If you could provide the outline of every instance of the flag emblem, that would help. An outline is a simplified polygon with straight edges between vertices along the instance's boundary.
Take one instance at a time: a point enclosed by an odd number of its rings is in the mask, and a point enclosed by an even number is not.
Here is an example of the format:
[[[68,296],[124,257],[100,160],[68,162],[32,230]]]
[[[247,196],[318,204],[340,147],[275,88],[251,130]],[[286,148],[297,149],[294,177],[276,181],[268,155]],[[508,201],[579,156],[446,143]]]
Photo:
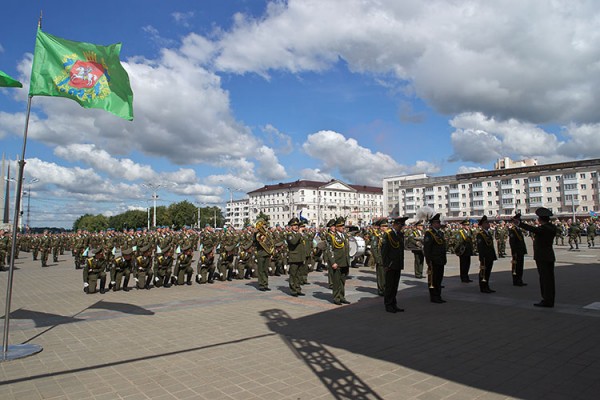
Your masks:
[[[83,88],[88,89],[94,87],[99,80],[104,74],[102,66],[93,62],[85,62],[78,59],[70,70],[70,86],[77,88]]]

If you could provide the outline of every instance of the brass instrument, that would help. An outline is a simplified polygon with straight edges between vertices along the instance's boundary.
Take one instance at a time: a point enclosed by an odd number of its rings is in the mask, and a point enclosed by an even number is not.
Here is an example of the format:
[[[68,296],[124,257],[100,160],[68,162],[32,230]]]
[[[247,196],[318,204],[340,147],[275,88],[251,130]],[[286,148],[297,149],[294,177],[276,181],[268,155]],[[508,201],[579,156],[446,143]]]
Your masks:
[[[272,255],[274,252],[275,247],[275,243],[271,232],[267,229],[265,220],[260,219],[256,223],[256,228],[258,232],[257,236],[257,240],[266,252]]]

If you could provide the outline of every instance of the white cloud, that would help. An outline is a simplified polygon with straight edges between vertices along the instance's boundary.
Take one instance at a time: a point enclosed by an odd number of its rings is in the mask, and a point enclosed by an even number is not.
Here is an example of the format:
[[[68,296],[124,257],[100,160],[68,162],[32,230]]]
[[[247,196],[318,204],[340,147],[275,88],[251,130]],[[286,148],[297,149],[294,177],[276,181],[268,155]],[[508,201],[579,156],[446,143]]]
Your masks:
[[[436,172],[440,169],[429,162],[418,161],[415,166],[406,166],[399,164],[389,155],[379,152],[373,152],[369,149],[362,146],[354,139],[347,139],[342,134],[332,131],[320,131],[309,136],[303,146],[304,151],[310,156],[321,161],[323,173],[328,174],[338,171],[344,180],[353,184],[366,184],[380,186],[383,177],[416,172]]]
[[[189,28],[190,26],[190,20],[194,17],[195,13],[193,11],[189,11],[187,12],[173,12],[171,15],[176,23],[182,26]]]
[[[471,173],[476,172],[486,171],[488,169],[480,167],[467,166],[461,165],[457,170],[457,174]]]
[[[326,182],[334,179],[333,175],[324,172],[317,168],[315,169],[306,168],[300,171],[300,175],[301,179]]]
[[[450,114],[476,110],[502,120],[512,118],[533,122],[599,122],[600,116],[596,111],[600,94],[600,50],[597,45],[600,33],[596,26],[600,11],[594,2],[541,2],[533,0],[465,1],[378,1],[350,0],[342,1],[304,0],[269,3],[265,14],[255,18],[237,13],[232,31],[223,33],[219,42],[220,52],[214,63],[218,69],[239,73],[253,72],[265,76],[276,69],[294,72],[327,70],[342,57],[352,71],[381,74],[389,74],[412,85],[415,93],[441,112]]]
[[[499,121],[479,113],[463,113],[452,119],[449,123],[456,129],[451,135],[451,140],[454,150],[454,154],[451,159],[456,160],[468,161],[482,164],[494,161],[499,157],[510,156],[521,158],[538,158],[542,163],[554,158],[560,154],[565,145],[554,134],[548,133],[534,124],[520,122],[514,119]]]

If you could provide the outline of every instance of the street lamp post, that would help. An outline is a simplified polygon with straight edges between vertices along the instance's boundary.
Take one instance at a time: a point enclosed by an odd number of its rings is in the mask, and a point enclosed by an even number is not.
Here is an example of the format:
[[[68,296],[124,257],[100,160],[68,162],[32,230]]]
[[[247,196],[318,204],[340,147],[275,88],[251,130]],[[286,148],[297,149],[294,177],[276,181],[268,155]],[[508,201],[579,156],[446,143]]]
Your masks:
[[[159,197],[157,193],[157,190],[162,187],[165,187],[177,185],[174,183],[158,183],[146,182],[148,183],[143,183],[142,186],[147,188],[153,191],[152,197],[153,203],[153,226],[155,229],[156,225],[156,219],[157,221],[156,212],[156,201]]]
[[[34,183],[39,182],[39,178],[31,178],[28,183],[28,189],[26,193],[28,198],[27,207],[27,216],[26,229],[31,227],[30,226],[30,207],[31,189],[31,185]]]

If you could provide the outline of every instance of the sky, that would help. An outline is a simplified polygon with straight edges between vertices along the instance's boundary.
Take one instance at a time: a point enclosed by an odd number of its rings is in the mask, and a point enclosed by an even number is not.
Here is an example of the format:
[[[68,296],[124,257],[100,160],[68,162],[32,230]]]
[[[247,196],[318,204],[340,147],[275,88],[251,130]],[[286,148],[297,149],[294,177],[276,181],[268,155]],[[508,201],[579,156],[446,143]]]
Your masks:
[[[104,111],[85,109],[70,99],[33,96],[26,155],[25,189],[30,191],[31,226],[69,226],[84,213],[112,215],[150,206],[155,191],[160,205],[186,200],[201,206],[223,205],[267,184],[305,179],[314,180],[338,179],[347,183],[381,186],[383,177],[415,173],[443,175],[490,169],[498,157],[536,158],[539,164],[600,157],[600,101],[600,8],[597,1],[477,0],[299,0],[277,1],[251,0],[132,0],[82,4],[58,0],[3,1],[0,29],[0,69],[24,83],[24,89],[0,88],[0,151],[13,161],[21,153],[30,73],[38,18],[43,11],[43,31],[62,38],[105,45],[122,42],[121,61],[129,76],[134,94],[134,121],[126,121]]]

